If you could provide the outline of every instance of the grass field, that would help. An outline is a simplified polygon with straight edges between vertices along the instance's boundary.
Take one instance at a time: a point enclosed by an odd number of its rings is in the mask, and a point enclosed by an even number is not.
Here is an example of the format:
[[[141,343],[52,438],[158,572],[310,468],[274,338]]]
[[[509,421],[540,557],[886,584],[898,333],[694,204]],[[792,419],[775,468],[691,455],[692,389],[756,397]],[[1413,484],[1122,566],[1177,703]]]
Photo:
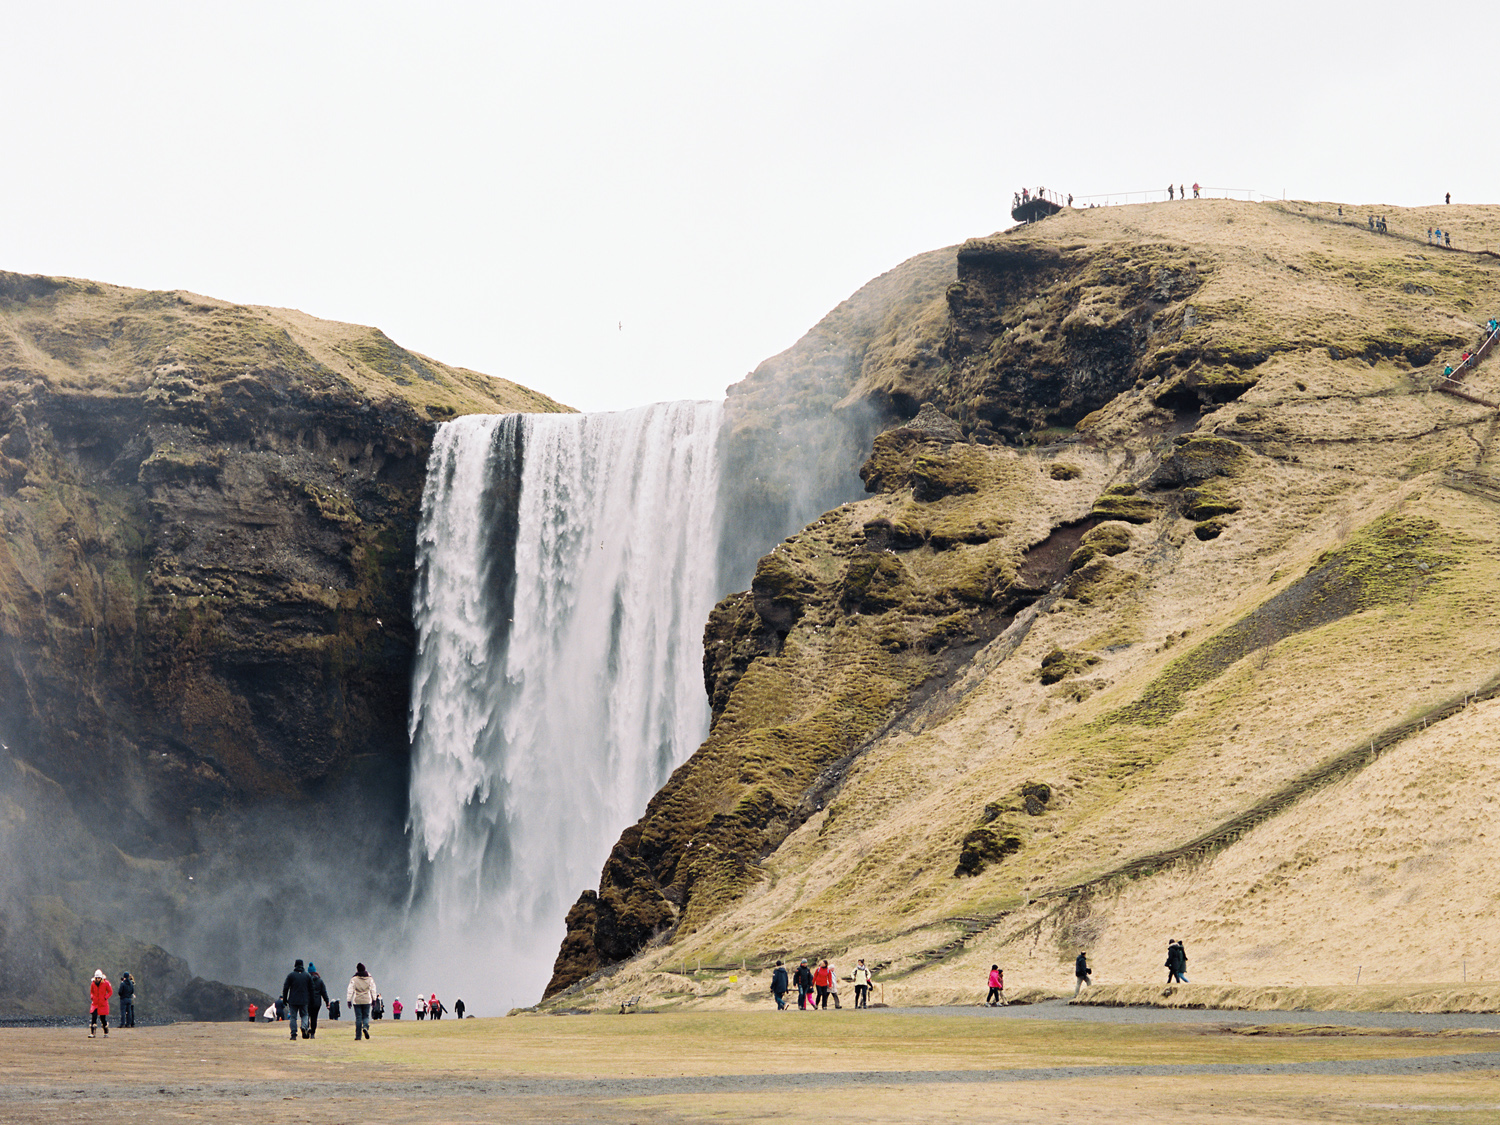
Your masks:
[[[1393,1033],[1386,1029],[1233,1029],[1211,1023],[1162,1027],[1130,1022],[1087,1024],[976,1018],[968,1015],[846,1011],[826,1014],[712,1012],[375,1024],[373,1040],[356,1044],[349,1021],[324,1025],[313,1042],[288,1043],[284,1025],[197,1024],[144,1028],[89,1041],[82,1029],[0,1031],[0,1120],[25,1123],[140,1117],[160,1121],[228,1120],[260,1115],[283,1121],[568,1121],[642,1122],[723,1120],[948,1121],[980,1114],[998,1121],[1220,1122],[1261,1121],[1459,1122],[1495,1120],[1500,1111],[1493,1055],[1500,1032]],[[1299,1074],[1282,1072],[1162,1073],[1159,1067],[1252,1066],[1345,1063],[1365,1072]],[[1452,1056],[1484,1051],[1485,1069],[1454,1070]],[[1433,1072],[1413,1072],[1401,1060],[1428,1059]],[[1128,1069],[1080,1074],[1075,1067]]]

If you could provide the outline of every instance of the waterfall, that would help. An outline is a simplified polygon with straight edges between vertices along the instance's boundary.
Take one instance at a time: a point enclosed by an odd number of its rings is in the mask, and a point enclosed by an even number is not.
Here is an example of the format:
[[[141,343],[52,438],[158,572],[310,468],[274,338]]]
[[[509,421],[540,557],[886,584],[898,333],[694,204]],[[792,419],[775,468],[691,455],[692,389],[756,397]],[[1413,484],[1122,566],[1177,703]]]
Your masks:
[[[702,630],[716,597],[719,403],[677,402],[610,414],[470,416],[442,425],[433,442],[419,532],[414,614],[418,637],[411,710],[410,862],[413,882],[408,927],[415,989],[458,988],[472,1010],[491,1013],[539,999],[563,935],[565,913],[582,889],[594,887],[612,845],[669,775],[707,737],[708,711],[701,676]]]

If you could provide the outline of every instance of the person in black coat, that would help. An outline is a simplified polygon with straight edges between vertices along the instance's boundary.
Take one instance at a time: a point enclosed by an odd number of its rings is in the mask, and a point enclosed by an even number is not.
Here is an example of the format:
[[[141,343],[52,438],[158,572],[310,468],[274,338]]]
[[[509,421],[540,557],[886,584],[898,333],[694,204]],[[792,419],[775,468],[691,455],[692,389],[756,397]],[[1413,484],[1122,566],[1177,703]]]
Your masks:
[[[281,999],[285,1001],[288,1009],[288,1020],[291,1024],[290,1039],[294,1042],[298,1037],[298,1028],[299,1018],[304,1038],[309,1036],[309,1018],[308,1011],[313,999],[315,986],[312,977],[304,968],[304,962],[296,958],[293,971],[286,976],[281,993]]]
[[[329,1006],[331,1015],[332,1007],[325,983],[313,963],[309,962],[306,969],[312,979],[313,985],[312,995],[309,1006],[309,1028],[307,1032],[307,1038],[315,1037],[320,1009],[325,1005]]]
[[[135,1008],[134,999],[136,992],[136,987],[131,973],[125,971],[115,993],[120,1002],[120,1010],[118,1028],[135,1027]]]
[[[789,981],[788,974],[783,961],[778,960],[771,976],[771,991],[777,1006],[778,1010],[785,1010],[785,996],[789,989]]]
[[[794,975],[794,982],[799,992],[799,1008],[804,1010],[807,1006],[808,997],[813,991],[813,977],[812,972],[809,968],[806,959],[802,959]]]
[[[454,1006],[454,1013],[456,1017],[461,1020],[464,1018],[465,1006],[463,999],[456,999]]]
[[[1091,985],[1091,969],[1088,964],[1086,951],[1080,951],[1075,963],[1075,976],[1076,980],[1075,993],[1076,999],[1084,985]]]
[[[1169,943],[1167,954],[1166,967],[1168,971],[1168,983],[1188,983],[1185,973],[1187,960],[1184,945],[1173,938]]]

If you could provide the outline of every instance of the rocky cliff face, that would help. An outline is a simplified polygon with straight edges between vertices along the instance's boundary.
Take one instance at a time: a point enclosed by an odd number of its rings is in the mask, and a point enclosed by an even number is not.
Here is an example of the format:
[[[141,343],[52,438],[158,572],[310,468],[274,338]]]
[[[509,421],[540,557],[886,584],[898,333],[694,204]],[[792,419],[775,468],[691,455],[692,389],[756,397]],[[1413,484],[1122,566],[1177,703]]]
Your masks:
[[[1483,592],[1494,571],[1493,408],[1431,391],[1437,375],[1500,306],[1500,273],[1491,257],[1440,253],[1422,243],[1423,213],[1401,214],[1385,239],[1339,217],[1333,206],[1199,202],[1070,213],[960,247],[939,305],[929,284],[886,309],[884,338],[910,342],[909,362],[838,366],[827,387],[837,411],[863,404],[884,426],[860,469],[870,497],[830,509],[759,561],[749,591],[722,601],[706,630],[705,680],[715,713],[712,734],[617,843],[599,885],[574,907],[549,993],[604,1006],[620,995],[749,997],[765,983],[692,982],[669,972],[682,959],[737,966],[819,951],[867,958],[910,998],[953,999],[1000,958],[1035,980],[1063,985],[1080,946],[1122,973],[1155,971],[1156,946],[1186,929],[1220,970],[1247,979],[1266,958],[1295,959],[1308,983],[1336,974],[1347,950],[1308,938],[1331,914],[1367,919],[1381,895],[1425,895],[1421,865],[1454,863],[1431,836],[1396,828],[1428,801],[1454,809],[1459,776],[1487,767],[1449,742],[1442,789],[1384,806],[1403,771],[1432,780],[1426,724],[1462,714],[1452,700],[1489,696],[1500,626]],[[1500,217],[1478,208],[1443,215],[1470,227],[1470,244],[1500,235]],[[1439,942],[1469,948],[1483,934],[1456,918]],[[1481,366],[1470,393],[1500,402],[1500,375]],[[846,321],[835,315],[808,338],[838,340]],[[1351,831],[1372,842],[1368,859],[1340,847]],[[1368,926],[1335,925],[1343,943],[1367,941]],[[819,372],[807,363],[796,392],[808,402]],[[1397,972],[1401,938],[1389,938],[1380,955]],[[1475,842],[1463,863],[1482,863],[1491,844]],[[1411,878],[1390,878],[1387,863],[1410,864]]]
[[[57,786],[77,824],[123,856],[132,872],[104,862],[101,877],[155,881],[165,916],[125,920],[124,930],[159,940],[191,872],[232,866],[233,855],[204,856],[205,839],[227,840],[214,826],[269,805],[295,810],[354,787],[364,822],[398,834],[404,813],[406,700],[413,637],[409,611],[415,532],[430,434],[438,421],[465,412],[563,409],[540,394],[408,353],[375,329],[325,322],[290,311],[242,307],[184,293],[144,292],[72,280],[0,274],[0,740],[5,758]],[[41,865],[18,873],[12,903],[31,903],[47,884]],[[28,833],[24,806],[11,803],[7,827]]]

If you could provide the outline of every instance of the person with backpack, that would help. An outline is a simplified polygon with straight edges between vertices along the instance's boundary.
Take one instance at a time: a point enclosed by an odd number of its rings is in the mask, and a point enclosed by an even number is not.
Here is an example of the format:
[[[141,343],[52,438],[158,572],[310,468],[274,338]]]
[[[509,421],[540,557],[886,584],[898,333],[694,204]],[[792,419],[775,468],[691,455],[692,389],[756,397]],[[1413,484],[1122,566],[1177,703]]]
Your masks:
[[[375,981],[368,973],[364,964],[359,962],[346,990],[346,1001],[353,1007],[355,1026],[355,1037],[358,1042],[362,1036],[367,1042],[370,1037],[369,1031],[370,1011],[377,994]]]
[[[326,1004],[330,1004],[330,1018],[332,1018],[331,1006],[325,982],[318,973],[314,964],[309,962],[306,968],[312,980],[312,989],[309,1007],[309,1028],[306,1034],[306,1038],[314,1038],[316,1033],[319,1013],[322,1006]]]
[[[281,997],[288,1007],[288,1020],[291,1024],[290,1040],[297,1041],[299,1019],[303,1038],[309,1038],[309,1011],[314,991],[314,984],[311,975],[305,970],[303,959],[296,959],[292,970],[284,980]]]
[[[95,1037],[96,1023],[102,1023],[105,1038],[109,1033],[108,1017],[109,1013],[109,1000],[113,993],[113,987],[101,970],[96,970],[90,983],[90,1016],[89,1037]]]
[[[430,1018],[434,1020],[440,1019],[446,1010],[444,1006],[437,997],[434,992],[428,999],[427,1010]]]
[[[786,1010],[785,996],[789,989],[789,977],[783,961],[778,960],[771,976],[770,989],[778,1010]]]
[[[855,988],[855,1009],[868,1008],[868,997],[871,981],[871,971],[866,967],[864,959],[860,958],[856,967],[853,971],[852,976]]]

